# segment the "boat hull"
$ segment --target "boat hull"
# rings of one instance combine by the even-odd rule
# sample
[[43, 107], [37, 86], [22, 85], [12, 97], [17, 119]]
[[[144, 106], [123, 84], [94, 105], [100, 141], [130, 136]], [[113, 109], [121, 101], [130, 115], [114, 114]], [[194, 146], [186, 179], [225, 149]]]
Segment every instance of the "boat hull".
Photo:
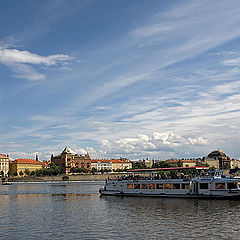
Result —
[[132, 193], [134, 192], [129, 193], [129, 192], [102, 190], [98, 191], [100, 192], [101, 196], [121, 196], [142, 197], [148, 197], [167, 198], [188, 198], [207, 199], [240, 199], [240, 192], [226, 195], [204, 195], [196, 194], [198, 195], [192, 194], [160, 194], [142, 193]]

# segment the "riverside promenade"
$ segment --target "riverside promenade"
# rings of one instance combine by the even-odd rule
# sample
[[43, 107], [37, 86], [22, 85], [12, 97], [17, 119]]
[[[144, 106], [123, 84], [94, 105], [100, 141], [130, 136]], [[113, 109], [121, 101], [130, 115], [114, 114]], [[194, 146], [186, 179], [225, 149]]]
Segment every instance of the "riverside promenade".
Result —
[[[116, 173], [112, 174], [93, 174], [95, 175], [90, 174], [86, 174], [70, 175], [66, 175], [69, 177], [69, 181], [103, 181], [107, 179], [109, 177], [111, 178], [116, 177], [120, 177], [124, 175], [126, 175], [126, 173]], [[58, 181], [62, 181], [63, 177], [67, 176], [65, 175], [59, 175], [57, 176], [50, 176], [32, 177], [28, 177], [30, 176], [24, 177], [10, 177], [7, 179], [11, 182], [39, 182]]]

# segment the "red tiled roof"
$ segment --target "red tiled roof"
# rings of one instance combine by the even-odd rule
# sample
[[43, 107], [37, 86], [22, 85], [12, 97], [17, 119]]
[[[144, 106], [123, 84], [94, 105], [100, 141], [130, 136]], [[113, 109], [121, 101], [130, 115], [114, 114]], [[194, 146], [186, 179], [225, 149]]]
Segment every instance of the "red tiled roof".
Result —
[[8, 157], [4, 154], [0, 154], [0, 157]]
[[43, 165], [43, 163], [35, 160], [33, 159], [15, 159], [17, 160], [13, 161], [13, 163], [24, 164], [30, 164]]
[[109, 162], [116, 163], [130, 163], [123, 160], [117, 159], [91, 159], [92, 164], [93, 163], [102, 162], [111, 163]]

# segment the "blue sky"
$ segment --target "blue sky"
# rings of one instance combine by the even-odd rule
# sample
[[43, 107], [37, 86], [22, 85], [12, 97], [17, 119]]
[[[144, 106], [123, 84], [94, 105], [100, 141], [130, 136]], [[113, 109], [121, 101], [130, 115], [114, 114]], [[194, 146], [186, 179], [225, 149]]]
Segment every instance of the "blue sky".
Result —
[[71, 0], [43, 1], [11, 0], [0, 2], [0, 106], [1, 110], [0, 121], [0, 153], [9, 153], [12, 158], [21, 157], [32, 157], [37, 153], [42, 160], [60, 152], [65, 146], [69, 146], [79, 153], [89, 152], [90, 156], [99, 158], [126, 157], [131, 159], [148, 158], [163, 159], [177, 157], [202, 157], [218, 147], [232, 157], [239, 158], [240, 96], [240, 26], [240, 1], [112, 1], [85, 1]]

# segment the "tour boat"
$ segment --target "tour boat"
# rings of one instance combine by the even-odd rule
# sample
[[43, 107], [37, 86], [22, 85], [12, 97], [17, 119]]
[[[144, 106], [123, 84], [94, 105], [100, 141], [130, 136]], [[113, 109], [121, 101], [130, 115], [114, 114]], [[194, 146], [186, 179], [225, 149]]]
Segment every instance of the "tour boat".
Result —
[[[151, 174], [151, 177], [127, 176], [121, 178], [115, 179], [107, 179], [104, 187], [102, 187], [99, 191], [101, 195], [126, 196], [139, 196], [162, 197], [201, 198], [240, 198], [240, 178], [228, 177], [224, 175], [222, 171], [207, 171], [209, 172], [202, 173], [198, 176], [193, 177], [171, 178], [172, 179], [162, 177], [158, 175]], [[206, 167], [199, 167], [194, 169], [206, 169]], [[178, 170], [182, 168], [170, 168]]]

